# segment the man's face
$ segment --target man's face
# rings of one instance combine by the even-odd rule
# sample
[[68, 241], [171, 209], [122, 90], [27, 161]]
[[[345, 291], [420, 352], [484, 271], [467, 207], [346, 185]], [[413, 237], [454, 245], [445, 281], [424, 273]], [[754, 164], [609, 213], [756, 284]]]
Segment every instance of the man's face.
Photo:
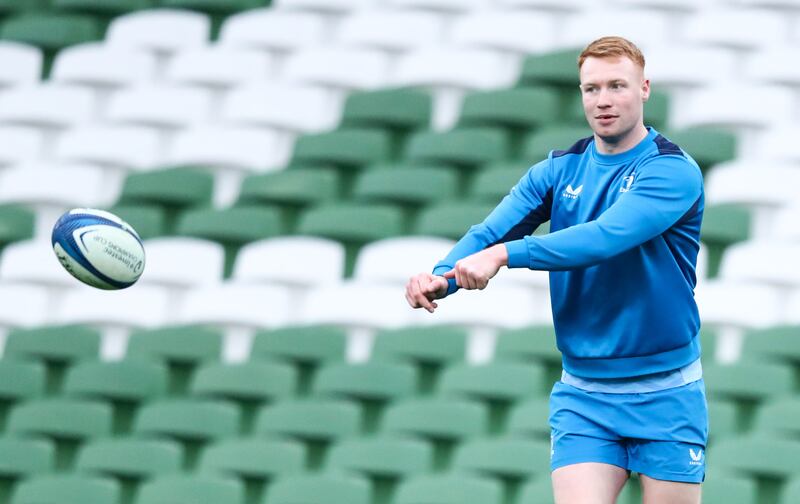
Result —
[[644, 79], [643, 69], [627, 57], [605, 58], [588, 57], [584, 62], [580, 70], [580, 87], [585, 115], [592, 130], [600, 137], [610, 142], [616, 143], [643, 121], [643, 103], [650, 97], [649, 81]]

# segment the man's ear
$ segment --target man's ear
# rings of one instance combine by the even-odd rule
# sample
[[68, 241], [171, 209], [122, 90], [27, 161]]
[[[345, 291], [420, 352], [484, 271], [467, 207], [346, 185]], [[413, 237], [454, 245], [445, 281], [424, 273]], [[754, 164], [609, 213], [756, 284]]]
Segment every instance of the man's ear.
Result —
[[641, 86], [642, 100], [643, 102], [647, 102], [649, 100], [650, 94], [650, 83], [649, 79], [644, 79]]

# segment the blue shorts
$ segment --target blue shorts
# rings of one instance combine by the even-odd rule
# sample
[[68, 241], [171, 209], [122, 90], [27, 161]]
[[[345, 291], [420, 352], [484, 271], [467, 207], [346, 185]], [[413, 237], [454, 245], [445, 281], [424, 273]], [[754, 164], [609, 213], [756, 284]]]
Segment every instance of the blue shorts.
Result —
[[705, 451], [708, 429], [708, 418], [704, 383], [702, 379], [680, 386], [648, 393], [607, 393], [586, 391], [559, 381], [555, 383], [550, 397], [551, 469], [582, 462], [600, 462], [614, 465], [660, 480], [701, 483], [705, 476]]

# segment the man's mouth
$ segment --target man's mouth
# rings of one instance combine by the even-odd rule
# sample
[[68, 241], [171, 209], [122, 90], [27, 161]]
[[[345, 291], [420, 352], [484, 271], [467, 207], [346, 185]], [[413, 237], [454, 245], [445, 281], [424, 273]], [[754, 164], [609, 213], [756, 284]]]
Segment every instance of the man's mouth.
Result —
[[603, 115], [599, 115], [595, 116], [597, 120], [598, 119], [609, 119], [618, 117], [616, 115], [606, 114], [601, 114]]

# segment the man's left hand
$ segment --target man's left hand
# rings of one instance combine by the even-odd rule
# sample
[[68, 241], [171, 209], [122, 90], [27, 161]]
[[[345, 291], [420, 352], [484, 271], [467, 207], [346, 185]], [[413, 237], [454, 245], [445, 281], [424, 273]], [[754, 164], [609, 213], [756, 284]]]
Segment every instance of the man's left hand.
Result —
[[459, 287], [470, 290], [477, 289], [483, 290], [487, 285], [490, 279], [494, 277], [502, 266], [507, 265], [508, 260], [508, 256], [506, 248], [504, 244], [498, 244], [457, 261], [454, 268], [443, 275], [447, 279], [454, 278]]

